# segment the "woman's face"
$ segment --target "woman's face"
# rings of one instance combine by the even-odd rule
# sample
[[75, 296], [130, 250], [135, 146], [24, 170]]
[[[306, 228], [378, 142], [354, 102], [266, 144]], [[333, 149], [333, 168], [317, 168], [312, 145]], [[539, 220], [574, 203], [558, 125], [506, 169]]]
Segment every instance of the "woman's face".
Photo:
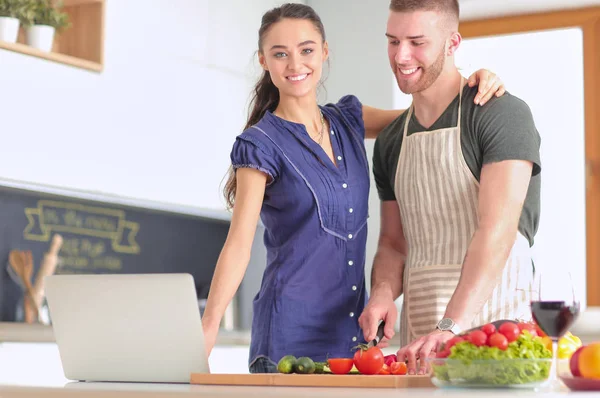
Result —
[[269, 71], [272, 81], [279, 90], [280, 96], [303, 97], [309, 95], [316, 95], [316, 89], [322, 74], [322, 66], [328, 55], [327, 43], [323, 43], [322, 37], [312, 21], [300, 19], [283, 19], [270, 27], [265, 36], [259, 54], [259, 60], [264, 69]]

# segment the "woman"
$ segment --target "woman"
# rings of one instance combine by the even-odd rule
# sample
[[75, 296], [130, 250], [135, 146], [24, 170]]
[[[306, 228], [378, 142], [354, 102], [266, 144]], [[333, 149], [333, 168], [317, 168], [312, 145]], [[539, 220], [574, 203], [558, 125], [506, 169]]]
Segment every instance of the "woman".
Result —
[[[244, 132], [236, 138], [231, 154], [232, 168], [225, 191], [226, 198], [233, 212], [229, 234], [217, 264], [203, 318], [203, 325], [208, 353], [213, 349], [222, 316], [241, 282], [249, 261], [251, 247], [259, 216], [265, 227], [264, 241], [267, 251], [267, 265], [260, 290], [254, 300], [249, 364], [250, 372], [276, 372], [276, 362], [285, 355], [306, 356], [322, 362], [328, 357], [352, 357], [352, 348], [363, 340], [357, 320], [367, 300], [364, 269], [368, 211], [367, 207], [370, 179], [364, 139], [373, 137], [403, 111], [385, 111], [363, 106], [355, 96], [345, 96], [337, 104], [317, 105], [317, 88], [328, 52], [323, 25], [313, 9], [303, 4], [286, 4], [265, 13], [259, 32], [259, 61], [265, 72], [255, 88], [252, 110]], [[497, 96], [504, 91], [497, 82], [485, 99], [498, 90]], [[479, 77], [488, 76], [484, 71]]]

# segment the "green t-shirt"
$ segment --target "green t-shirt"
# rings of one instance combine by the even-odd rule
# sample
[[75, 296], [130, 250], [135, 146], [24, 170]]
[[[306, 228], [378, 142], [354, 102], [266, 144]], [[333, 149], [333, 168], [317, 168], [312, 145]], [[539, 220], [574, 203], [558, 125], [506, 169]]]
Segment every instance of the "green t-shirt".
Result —
[[[519, 222], [519, 230], [529, 241], [532, 246], [539, 222], [541, 177], [540, 144], [541, 140], [534, 123], [530, 109], [525, 102], [507, 92], [501, 97], [494, 97], [483, 106], [475, 105], [473, 101], [478, 87], [471, 88], [466, 85], [463, 90], [461, 128], [461, 143], [463, 156], [474, 177], [479, 181], [481, 170], [484, 164], [508, 160], [527, 160], [533, 163], [532, 175]], [[373, 172], [380, 199], [384, 201], [396, 200], [394, 189], [397, 167], [403, 135], [404, 125], [408, 112], [404, 112], [380, 133], [375, 143], [373, 158]], [[428, 131], [457, 126], [459, 95], [453, 101], [435, 123], [427, 129], [420, 125], [413, 112], [408, 128], [407, 134], [423, 131]]]

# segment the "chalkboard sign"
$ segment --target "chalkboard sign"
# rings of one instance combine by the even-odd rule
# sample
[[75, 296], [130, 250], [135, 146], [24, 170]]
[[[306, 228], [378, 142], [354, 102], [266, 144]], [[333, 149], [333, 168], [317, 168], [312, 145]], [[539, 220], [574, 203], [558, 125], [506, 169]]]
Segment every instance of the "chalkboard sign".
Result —
[[190, 273], [194, 277], [199, 299], [206, 298], [217, 260], [226, 238], [229, 227], [229, 220], [106, 202], [11, 187], [0, 186], [0, 257], [2, 268], [0, 280], [0, 295], [1, 321], [14, 321], [24, 292], [7, 271], [8, 258], [10, 250], [30, 250], [33, 256], [34, 277], [38, 270], [44, 253], [48, 251], [52, 237], [59, 233], [63, 239], [56, 273]]

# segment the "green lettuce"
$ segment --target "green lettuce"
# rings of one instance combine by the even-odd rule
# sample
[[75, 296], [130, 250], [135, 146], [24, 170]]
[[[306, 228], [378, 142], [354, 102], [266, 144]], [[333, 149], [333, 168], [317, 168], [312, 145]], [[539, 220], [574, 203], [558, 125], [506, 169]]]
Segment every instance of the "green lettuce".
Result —
[[458, 343], [451, 348], [450, 354], [446, 360], [434, 360], [432, 367], [435, 375], [439, 380], [462, 384], [499, 385], [524, 384], [542, 381], [548, 378], [550, 370], [552, 353], [544, 345], [539, 337], [532, 337], [529, 333], [525, 332], [519, 336], [517, 340], [509, 344], [507, 350], [501, 350], [495, 347], [482, 346], [478, 347], [469, 342], [465, 341]]

